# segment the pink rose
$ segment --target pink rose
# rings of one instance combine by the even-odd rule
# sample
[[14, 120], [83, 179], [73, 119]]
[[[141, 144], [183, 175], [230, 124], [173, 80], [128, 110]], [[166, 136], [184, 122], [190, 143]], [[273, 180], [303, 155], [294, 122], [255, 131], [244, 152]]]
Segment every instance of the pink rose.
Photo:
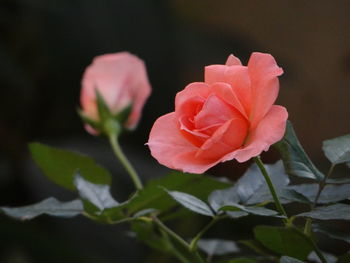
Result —
[[226, 65], [212, 65], [205, 67], [205, 82], [197, 82], [189, 84], [185, 89], [176, 95], [174, 112], [162, 116], [156, 120], [151, 131], [148, 144], [152, 155], [160, 163], [170, 168], [193, 173], [202, 173], [218, 163], [234, 159], [242, 163], [258, 155], [263, 151], [267, 151], [272, 144], [280, 140], [284, 135], [288, 113], [284, 107], [273, 104], [277, 97], [279, 90], [279, 81], [277, 77], [284, 72], [277, 64], [271, 54], [253, 53], [250, 58], [247, 66], [242, 66], [240, 60], [232, 55], [229, 56]]
[[[116, 115], [127, 107], [131, 106], [131, 112], [127, 120], [123, 125], [130, 130], [136, 126], [140, 118], [142, 109], [146, 100], [149, 96], [151, 92], [151, 88], [148, 79], [145, 66], [143, 61], [134, 55], [127, 52], [120, 52], [118, 53], [102, 55], [94, 58], [93, 63], [86, 68], [82, 81], [81, 100], [82, 111], [85, 116], [94, 121], [99, 121], [99, 117], [96, 100], [96, 88], [102, 96], [111, 113]], [[87, 130], [93, 134], [97, 133], [88, 125], [86, 125]]]

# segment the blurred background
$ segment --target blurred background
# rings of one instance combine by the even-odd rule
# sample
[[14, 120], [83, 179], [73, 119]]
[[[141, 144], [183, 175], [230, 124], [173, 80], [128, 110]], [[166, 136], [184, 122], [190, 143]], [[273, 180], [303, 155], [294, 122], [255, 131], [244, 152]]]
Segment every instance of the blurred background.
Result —
[[[331, 1], [296, 1], [166, 0], [0, 0], [0, 206], [14, 206], [31, 204], [53, 195], [62, 200], [71, 200], [75, 195], [61, 189], [46, 180], [32, 161], [28, 153], [27, 142], [38, 141], [88, 154], [114, 173], [113, 192], [117, 199], [123, 200], [133, 189], [128, 177], [115, 161], [106, 141], [87, 135], [76, 113], [79, 102], [80, 80], [85, 68], [96, 55], [126, 50], [137, 55], [146, 62], [153, 93], [145, 107], [142, 119], [136, 132], [124, 136], [122, 143], [127, 154], [145, 179], [164, 174], [168, 170], [155, 163], [145, 146], [150, 128], [157, 117], [173, 110], [175, 94], [190, 82], [203, 80], [203, 66], [211, 64], [223, 64], [231, 52], [240, 58], [245, 65], [252, 51], [271, 53], [285, 72], [280, 79], [281, 86], [278, 103], [287, 107], [292, 121], [303, 145], [314, 161], [326, 170], [328, 165], [322, 154], [321, 145], [323, 140], [350, 133], [350, 107], [350, 2], [345, 0]], [[171, 262], [156, 255], [127, 235], [125, 226], [115, 227], [99, 225], [80, 218], [69, 220], [43, 217], [30, 222], [20, 223], [0, 216], [0, 263], [67, 262]], [[228, 162], [210, 170], [211, 175], [236, 178], [243, 172], [246, 166]], [[276, 154], [272, 153], [264, 157], [267, 162], [277, 159]]]

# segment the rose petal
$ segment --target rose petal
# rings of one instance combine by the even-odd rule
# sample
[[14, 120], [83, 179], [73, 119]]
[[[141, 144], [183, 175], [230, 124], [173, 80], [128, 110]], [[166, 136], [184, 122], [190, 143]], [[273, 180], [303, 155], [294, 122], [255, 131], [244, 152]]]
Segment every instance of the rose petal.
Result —
[[257, 126], [255, 130], [251, 131], [251, 133], [247, 142], [246, 145], [232, 153], [229, 154], [222, 158], [222, 161], [225, 161], [235, 159], [239, 162], [244, 162], [248, 160], [253, 157], [258, 156], [263, 151], [267, 151], [271, 145], [277, 142], [283, 138], [285, 131], [286, 125], [286, 121], [288, 118], [288, 114], [287, 109], [283, 107], [278, 105], [273, 105], [270, 110]]
[[195, 152], [197, 148], [182, 136], [177, 126], [177, 120], [174, 112], [164, 115], [157, 119], [152, 128], [150, 134], [148, 143], [147, 143], [151, 151], [151, 155], [160, 163], [172, 169], [176, 169], [181, 170], [181, 165], [178, 164], [183, 161], [180, 161], [178, 156], [182, 154], [191, 152]]
[[244, 110], [243, 111], [241, 106], [236, 106], [238, 110], [240, 110], [243, 114], [248, 116], [250, 112], [251, 104], [251, 99], [250, 80], [247, 67], [243, 66], [235, 66], [217, 65], [205, 66], [205, 83], [211, 84], [217, 82], [223, 82], [229, 84], [231, 87], [233, 92], [240, 103], [239, 104], [243, 106]]
[[248, 116], [245, 109], [238, 98], [231, 86], [230, 84], [219, 82], [217, 82], [211, 85], [212, 91], [217, 96], [221, 98], [222, 100], [231, 105], [239, 111], [242, 115], [246, 117]]
[[[177, 155], [171, 156], [176, 161], [173, 161], [173, 169], [182, 170], [180, 171], [199, 174], [203, 173], [209, 169], [222, 161], [222, 159], [217, 156], [222, 156], [225, 152], [232, 151], [237, 146], [229, 145], [233, 142], [229, 140], [231, 139], [237, 140], [238, 147], [242, 142], [238, 142], [240, 135], [236, 133], [237, 137], [235, 139], [232, 135], [239, 126], [236, 120], [230, 120], [218, 129], [217, 133], [211, 142], [210, 142], [205, 146], [210, 148], [203, 151], [184, 151]], [[238, 130], [243, 131], [243, 128]], [[231, 138], [227, 138], [228, 135]], [[241, 138], [245, 136], [244, 134]]]
[[210, 127], [225, 123], [228, 120], [232, 118], [234, 114], [234, 110], [231, 106], [227, 104], [215, 95], [210, 95], [207, 99], [203, 106], [201, 111], [194, 117], [194, 121], [196, 129], [205, 129], [206, 127]]
[[252, 106], [250, 118], [251, 119], [252, 127], [254, 128], [270, 109], [273, 104], [278, 96], [279, 88], [279, 81], [277, 77], [281, 75], [283, 71], [277, 64], [274, 58], [269, 54], [254, 52], [251, 56], [248, 63], [248, 68], [249, 74], [251, 81], [251, 93], [252, 99], [251, 104]]
[[134, 128], [139, 120], [144, 103], [152, 91], [148, 80], [145, 66], [143, 61], [137, 57], [127, 52], [118, 52], [120, 53], [108, 54], [96, 57], [93, 62], [86, 70], [83, 77], [82, 82], [81, 102], [82, 108], [86, 115], [92, 119], [97, 120], [98, 118], [95, 94], [95, 90], [98, 89], [112, 113], [117, 113], [132, 104], [132, 111], [125, 125], [129, 128]]
[[206, 99], [211, 92], [210, 86], [208, 84], [201, 82], [195, 82], [186, 86], [185, 89], [177, 93], [175, 99], [175, 112], [181, 111], [182, 104], [189, 100], [189, 99], [194, 97]]
[[238, 65], [242, 65], [240, 59], [236, 57], [232, 54], [230, 54], [227, 59], [225, 64], [228, 66]]
[[230, 152], [232, 152], [239, 148], [243, 143], [247, 135], [248, 127], [248, 123], [245, 119], [240, 116], [237, 116], [228, 121], [219, 128], [217, 130], [210, 139], [207, 140], [201, 147], [196, 155], [199, 158], [212, 159], [216, 161], [218, 159]]

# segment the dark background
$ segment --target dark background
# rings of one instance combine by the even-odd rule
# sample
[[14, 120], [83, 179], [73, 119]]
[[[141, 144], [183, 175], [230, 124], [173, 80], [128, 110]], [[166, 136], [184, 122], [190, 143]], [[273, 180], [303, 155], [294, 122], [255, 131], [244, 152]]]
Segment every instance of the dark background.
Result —
[[[286, 106], [302, 143], [315, 162], [326, 170], [328, 164], [321, 151], [322, 140], [346, 134], [350, 132], [349, 109], [350, 87], [350, 1], [275, 1], [149, 0], [107, 0], [103, 1], [83, 0], [0, 0], [0, 206], [24, 205], [39, 201], [49, 196], [55, 196], [62, 200], [70, 200], [74, 195], [57, 187], [45, 179], [32, 162], [28, 154], [27, 142], [38, 141], [79, 151], [91, 155], [114, 173], [113, 192], [120, 201], [132, 191], [132, 186], [124, 172], [114, 160], [106, 141], [90, 136], [85, 132], [76, 112], [79, 102], [80, 80], [85, 68], [96, 55], [127, 50], [145, 60], [154, 92], [145, 107], [142, 119], [136, 132], [126, 135], [122, 140], [125, 150], [138, 170], [143, 172], [144, 179], [163, 174], [167, 170], [157, 165], [144, 145], [153, 122], [160, 115], [172, 111], [175, 94], [190, 82], [203, 80], [203, 66], [211, 64], [223, 64], [230, 53], [240, 57], [245, 64], [251, 52], [256, 51], [271, 53], [286, 73], [280, 78], [281, 88], [278, 103]], [[0, 263], [60, 262], [168, 262], [148, 250], [126, 235], [127, 228], [98, 225], [81, 218], [71, 220], [42, 217], [31, 222], [19, 223], [0, 216]], [[234, 162], [228, 162], [210, 170], [211, 175], [234, 178], [239, 176], [245, 166], [239, 166]], [[276, 159], [274, 153], [264, 157], [269, 161]]]

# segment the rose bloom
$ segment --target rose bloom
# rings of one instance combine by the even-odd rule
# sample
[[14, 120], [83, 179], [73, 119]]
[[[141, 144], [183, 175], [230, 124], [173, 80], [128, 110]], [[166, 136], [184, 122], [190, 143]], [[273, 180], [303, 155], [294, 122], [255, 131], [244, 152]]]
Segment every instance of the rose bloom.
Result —
[[193, 173], [202, 173], [219, 163], [234, 159], [242, 163], [258, 155], [263, 151], [267, 151], [271, 145], [280, 140], [284, 135], [288, 114], [285, 108], [274, 104], [279, 92], [279, 81], [277, 77], [284, 72], [276, 63], [275, 59], [269, 54], [259, 53], [252, 53], [247, 66], [242, 66], [240, 60], [233, 55], [229, 56], [225, 65], [212, 65], [205, 67], [205, 82], [197, 82], [189, 84], [185, 89], [177, 94], [175, 100], [175, 111], [160, 117], [156, 120], [150, 133], [148, 144], [152, 155], [160, 163], [170, 168]]
[[[96, 99], [96, 89], [98, 90], [112, 114], [115, 115], [131, 105], [131, 112], [124, 126], [129, 129], [133, 129], [137, 124], [140, 118], [142, 109], [151, 92], [151, 87], [149, 83], [144, 62], [134, 55], [127, 52], [118, 52], [120, 53], [107, 54], [95, 57], [91, 65], [87, 67], [83, 76], [82, 81], [81, 97], [80, 98], [82, 110], [84, 115], [94, 121], [99, 121], [99, 117]], [[87, 124], [86, 129], [93, 134], [97, 133]]]

